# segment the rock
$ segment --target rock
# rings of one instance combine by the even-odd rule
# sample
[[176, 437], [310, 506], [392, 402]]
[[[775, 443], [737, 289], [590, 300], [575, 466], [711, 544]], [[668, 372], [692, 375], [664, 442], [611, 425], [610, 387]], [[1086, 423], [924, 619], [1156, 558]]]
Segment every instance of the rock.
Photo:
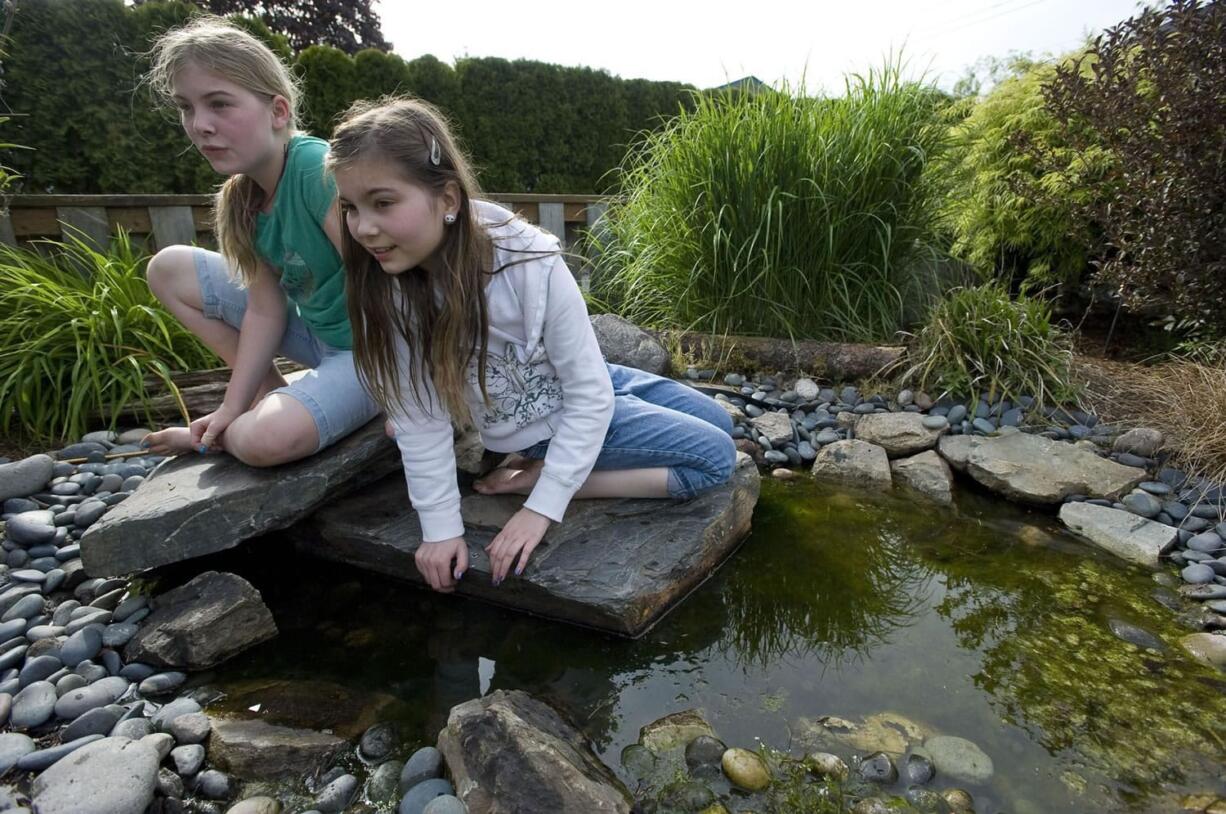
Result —
[[803, 377], [795, 381], [793, 389], [801, 401], [808, 402], [817, 400], [820, 390], [819, 386], [812, 379]]
[[177, 772], [182, 775], [189, 775], [197, 773], [203, 764], [206, 754], [204, 747], [198, 744], [193, 744], [177, 747], [171, 750], [170, 757], [174, 764]]
[[928, 753], [939, 774], [974, 784], [985, 784], [992, 776], [994, 772], [993, 761], [977, 745], [970, 741], [960, 737], [940, 735], [928, 738], [924, 742], [924, 748]]
[[15, 695], [10, 715], [10, 725], [14, 728], [20, 729], [37, 727], [50, 719], [56, 706], [57, 698], [55, 686], [47, 681], [34, 681], [22, 689]]
[[396, 733], [394, 727], [387, 723], [380, 723], [371, 727], [364, 732], [359, 743], [359, 753], [363, 758], [372, 762], [382, 761], [390, 755], [396, 744]]
[[1195, 633], [1183, 637], [1180, 641], [1186, 650], [1196, 659], [1208, 665], [1222, 669], [1226, 669], [1226, 636], [1218, 633]]
[[[520, 691], [498, 691], [451, 708], [446, 727], [439, 734], [438, 747], [444, 756], [461, 799], [471, 810], [480, 811], [497, 800], [499, 807], [508, 811], [593, 811], [629, 813], [633, 804], [632, 796], [611, 771], [593, 754], [585, 737], [549, 707]], [[523, 782], [525, 777], [535, 778], [531, 785]]]
[[404, 764], [396, 760], [390, 760], [379, 764], [371, 774], [367, 782], [364, 793], [369, 800], [377, 804], [383, 804], [390, 803], [400, 795], [399, 780]]
[[136, 814], [144, 811], [153, 799], [157, 782], [158, 760], [154, 752], [139, 743], [120, 738], [105, 738], [84, 746], [50, 767], [35, 779], [31, 788], [33, 800], [40, 814], [82, 814], [82, 800], [89, 800], [88, 811], [92, 814]]
[[1117, 437], [1112, 446], [1113, 451], [1119, 453], [1126, 453], [1146, 458], [1152, 458], [1162, 447], [1164, 440], [1162, 433], [1156, 430], [1147, 428], [1137, 428], [1128, 431]]
[[692, 773], [696, 770], [706, 766], [719, 766], [727, 749], [726, 745], [717, 738], [705, 735], [700, 735], [692, 740], [686, 745], [684, 753], [686, 765]]
[[669, 715], [643, 726], [640, 730], [638, 742], [652, 752], [657, 754], [681, 747], [700, 737], [715, 738], [715, 732], [698, 710], [683, 710]]
[[943, 791], [942, 795], [952, 810], [958, 814], [973, 814], [973, 799], [969, 793], [961, 789], [954, 788]]
[[680, 351], [702, 360], [725, 359], [734, 354], [744, 359], [749, 368], [760, 370], [804, 370], [834, 381], [868, 379], [884, 367], [898, 362], [906, 352], [902, 346], [876, 346], [858, 343], [834, 343], [805, 340], [780, 340], [776, 338], [729, 335], [714, 336], [709, 332], [667, 331], [665, 337], [666, 344], [677, 343]]
[[55, 702], [55, 713], [58, 717], [71, 720], [91, 709], [104, 706], [113, 703], [125, 693], [131, 684], [126, 679], [119, 677], [105, 677], [98, 680], [80, 689], [67, 693]]
[[7, 772], [9, 768], [15, 766], [20, 758], [36, 750], [36, 746], [33, 740], [24, 734], [7, 733], [0, 733], [0, 774]]
[[741, 748], [730, 748], [723, 753], [721, 764], [724, 773], [735, 786], [751, 791], [762, 791], [771, 784], [771, 772], [764, 762], [756, 753]]
[[1140, 627], [1123, 620], [1113, 618], [1108, 620], [1108, 626], [1114, 635], [1121, 640], [1142, 648], [1158, 652], [1163, 652], [1167, 649], [1165, 644], [1154, 634]]
[[89, 744], [103, 739], [101, 735], [96, 735], [87, 736], [30, 753], [21, 757], [16, 764], [17, 769], [30, 772], [40, 772], [76, 751]]
[[125, 711], [122, 707], [111, 705], [90, 710], [77, 717], [61, 734], [61, 739], [66, 742], [75, 740], [90, 735], [109, 735]]
[[811, 471], [814, 477], [841, 481], [854, 486], [872, 488], [888, 488], [892, 482], [888, 456], [883, 448], [858, 439], [837, 441], [825, 446], [819, 451]]
[[171, 671], [154, 674], [144, 679], [139, 684], [139, 690], [143, 696], [153, 696], [168, 693], [176, 689], [184, 683], [187, 677], [185, 673], [177, 671]]
[[883, 785], [890, 785], [897, 781], [899, 773], [891, 757], [883, 752], [875, 752], [865, 757], [859, 764], [857, 771], [862, 780]]
[[[457, 594], [631, 637], [642, 635], [675, 604], [708, 578], [747, 535], [761, 480], [751, 457], [740, 454], [731, 481], [680, 504], [641, 499], [572, 500], [562, 523], [553, 526], [522, 576], [511, 578], [497, 588], [491, 586], [487, 545], [523, 504], [521, 496], [464, 494], [461, 504], [470, 566], [456, 590]], [[413, 559], [422, 538], [418, 518], [406, 499], [403, 476], [398, 474], [355, 496], [335, 502], [291, 531], [301, 551], [424, 585]]]
[[404, 765], [398, 778], [398, 786], [400, 793], [404, 793], [414, 786], [426, 780], [441, 777], [444, 770], [443, 758], [441, 752], [435, 747], [427, 746], [416, 750]]
[[897, 713], [881, 712], [868, 716], [861, 722], [855, 722], [828, 715], [813, 719], [799, 718], [792, 725], [793, 734], [803, 745], [810, 746], [839, 744], [863, 753], [880, 751], [895, 755], [903, 755], [911, 744], [922, 740], [930, 734], [926, 727]]
[[125, 648], [126, 660], [198, 670], [215, 666], [251, 646], [274, 637], [277, 630], [271, 614], [257, 591], [244, 579], [236, 575], [210, 571], [199, 575], [184, 585], [162, 594], [155, 599], [156, 608]]
[[466, 806], [456, 797], [452, 795], [441, 795], [429, 801], [422, 810], [422, 814], [469, 814]]
[[924, 425], [925, 417], [917, 413], [883, 413], [859, 416], [854, 425], [856, 438], [882, 447], [890, 458], [904, 457], [932, 449], [943, 432], [941, 428], [932, 429]]
[[636, 368], [667, 377], [670, 367], [670, 356], [661, 342], [653, 335], [618, 316], [606, 313], [591, 316], [590, 320], [602, 353], [608, 362]]
[[1161, 503], [1153, 496], [1143, 491], [1135, 491], [1123, 497], [1121, 502], [1132, 512], [1142, 517], [1151, 519], [1157, 517], [1161, 510]]
[[332, 814], [343, 811], [353, 799], [358, 790], [359, 782], [353, 774], [343, 774], [326, 785], [316, 796], [314, 803], [315, 809], [323, 814]]
[[55, 540], [57, 534], [56, 529], [49, 518], [49, 512], [39, 510], [23, 512], [12, 516], [6, 521], [5, 534], [10, 542], [26, 548], [50, 544]]
[[903, 775], [907, 784], [923, 785], [927, 783], [935, 776], [936, 770], [932, 760], [926, 754], [913, 753], [908, 755], [904, 766]]
[[803, 762], [807, 769], [813, 774], [819, 777], [828, 778], [841, 782], [849, 776], [850, 770], [846, 763], [838, 756], [827, 752], [812, 752], [805, 756]]
[[212, 730], [208, 740], [208, 753], [215, 764], [240, 778], [256, 780], [298, 777], [310, 774], [329, 761], [337, 752], [345, 747], [345, 741], [328, 734], [273, 725], [261, 720], [234, 720], [217, 718], [212, 720]]
[[0, 464], [0, 501], [16, 498], [23, 498], [41, 491], [53, 476], [54, 459], [44, 454], [36, 454], [15, 462]]
[[1178, 535], [1176, 529], [1158, 522], [1145, 519], [1127, 511], [1080, 502], [1064, 503], [1059, 509], [1059, 519], [1071, 530], [1090, 542], [1124, 559], [1151, 567], [1157, 566], [1162, 555], [1174, 545]]
[[792, 440], [794, 436], [793, 426], [789, 417], [786, 413], [776, 412], [769, 412], [750, 420], [750, 424], [758, 434], [766, 437], [774, 448]]
[[145, 481], [138, 490], [92, 525], [83, 538], [82, 553], [86, 570], [93, 575], [113, 576], [139, 571], [227, 549], [251, 537], [286, 527], [333, 499], [341, 489], [360, 486], [401, 468], [400, 457], [393, 441], [385, 436], [380, 416], [336, 444], [301, 461], [270, 468], [250, 468], [228, 455], [182, 455], [166, 463]]
[[151, 718], [152, 723], [155, 728], [162, 730], [168, 729], [171, 724], [180, 716], [202, 712], [202, 708], [198, 702], [189, 697], [182, 697], [174, 700], [160, 708]]
[[158, 777], [156, 786], [158, 794], [165, 797], [172, 797], [178, 799], [182, 799], [185, 791], [183, 780], [175, 773], [169, 769], [161, 768], [158, 773]]
[[895, 482], [913, 490], [942, 505], [952, 505], [953, 476], [949, 466], [936, 452], [929, 450], [917, 455], [890, 461], [890, 470]]
[[439, 797], [454, 796], [455, 790], [447, 779], [438, 778], [424, 781], [409, 789], [403, 797], [397, 810], [397, 814], [424, 814], [426, 807]]
[[79, 631], [68, 638], [61, 647], [60, 658], [64, 665], [70, 668], [74, 668], [83, 661], [92, 659], [97, 656], [102, 646], [102, 634], [98, 629], [90, 627]]
[[274, 798], [263, 796], [258, 796], [245, 799], [228, 808], [225, 814], [281, 814], [282, 810], [280, 802]]
[[1019, 432], [987, 439], [971, 450], [967, 457], [967, 472], [983, 485], [1011, 499], [1038, 505], [1055, 505], [1074, 494], [1113, 499], [1133, 488], [1144, 479], [1144, 472], [1101, 458], [1093, 453], [1065, 443]]
[[231, 778], [223, 772], [210, 769], [199, 773], [196, 778], [195, 789], [198, 794], [208, 799], [217, 800], [225, 800], [231, 798], [233, 791]]
[[190, 713], [176, 717], [167, 727], [170, 734], [179, 745], [196, 744], [205, 741], [211, 729], [211, 723], [209, 717], [203, 713]]

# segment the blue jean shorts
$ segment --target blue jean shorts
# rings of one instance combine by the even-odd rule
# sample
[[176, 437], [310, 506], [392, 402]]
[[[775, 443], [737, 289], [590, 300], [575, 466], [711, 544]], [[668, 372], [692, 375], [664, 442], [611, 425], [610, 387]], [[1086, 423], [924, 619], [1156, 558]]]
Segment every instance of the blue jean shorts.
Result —
[[[611, 470], [668, 467], [668, 493], [675, 498], [689, 498], [729, 480], [735, 467], [736, 451], [731, 435], [733, 425], [728, 413], [713, 399], [682, 383], [630, 367], [608, 364], [614, 395], [614, 412], [593, 470]], [[521, 452], [525, 457], [544, 458], [550, 441], [545, 440]]]
[[[379, 408], [363, 387], [357, 375], [352, 351], [333, 348], [315, 337], [294, 308], [287, 312], [286, 328], [276, 353], [312, 369], [289, 384], [274, 391], [292, 397], [306, 408], [315, 422], [319, 440], [318, 451], [338, 441], [379, 414]], [[247, 291], [231, 279], [223, 255], [196, 247], [193, 254], [205, 317], [222, 320], [236, 330], [240, 329], [247, 305]]]

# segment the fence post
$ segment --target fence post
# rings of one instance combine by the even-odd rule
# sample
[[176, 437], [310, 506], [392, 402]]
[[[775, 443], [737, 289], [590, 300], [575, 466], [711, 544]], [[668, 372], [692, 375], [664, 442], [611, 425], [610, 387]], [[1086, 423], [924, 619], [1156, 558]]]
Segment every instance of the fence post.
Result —
[[539, 205], [539, 226], [559, 239], [563, 249], [567, 248], [566, 242], [564, 203], [542, 202]]
[[149, 206], [148, 210], [156, 248], [161, 249], [175, 244], [189, 245], [195, 242], [196, 234], [191, 206]]
[[56, 208], [56, 217], [66, 229], [63, 234], [64, 238], [75, 237], [81, 239], [99, 252], [107, 252], [111, 234], [105, 206], [67, 206]]

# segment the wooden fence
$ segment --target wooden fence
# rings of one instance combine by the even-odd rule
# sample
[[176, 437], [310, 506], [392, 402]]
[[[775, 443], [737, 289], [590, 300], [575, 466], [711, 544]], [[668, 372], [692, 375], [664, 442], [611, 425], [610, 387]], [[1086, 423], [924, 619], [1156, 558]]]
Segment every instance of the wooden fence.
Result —
[[[8, 213], [0, 213], [0, 242], [12, 245], [27, 245], [39, 239], [61, 239], [66, 232], [79, 235], [96, 246], [105, 247], [121, 227], [151, 252], [175, 244], [215, 245], [211, 228], [212, 195], [17, 195], [10, 198]], [[486, 197], [511, 209], [526, 220], [540, 226], [559, 238], [567, 249], [573, 247], [580, 230], [593, 227], [606, 210], [606, 199], [589, 195], [491, 194]]]

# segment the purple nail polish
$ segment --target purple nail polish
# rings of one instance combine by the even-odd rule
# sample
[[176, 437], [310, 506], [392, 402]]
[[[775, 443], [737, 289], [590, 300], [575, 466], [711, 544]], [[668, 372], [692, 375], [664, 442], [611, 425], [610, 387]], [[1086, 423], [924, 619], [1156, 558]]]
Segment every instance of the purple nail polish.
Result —
[[464, 575], [464, 571], [457, 569], [454, 573], [454, 577], [457, 581], [461, 579]]
[[521, 566], [515, 569], [515, 574], [518, 576], [522, 575], [523, 571], [523, 567]]

